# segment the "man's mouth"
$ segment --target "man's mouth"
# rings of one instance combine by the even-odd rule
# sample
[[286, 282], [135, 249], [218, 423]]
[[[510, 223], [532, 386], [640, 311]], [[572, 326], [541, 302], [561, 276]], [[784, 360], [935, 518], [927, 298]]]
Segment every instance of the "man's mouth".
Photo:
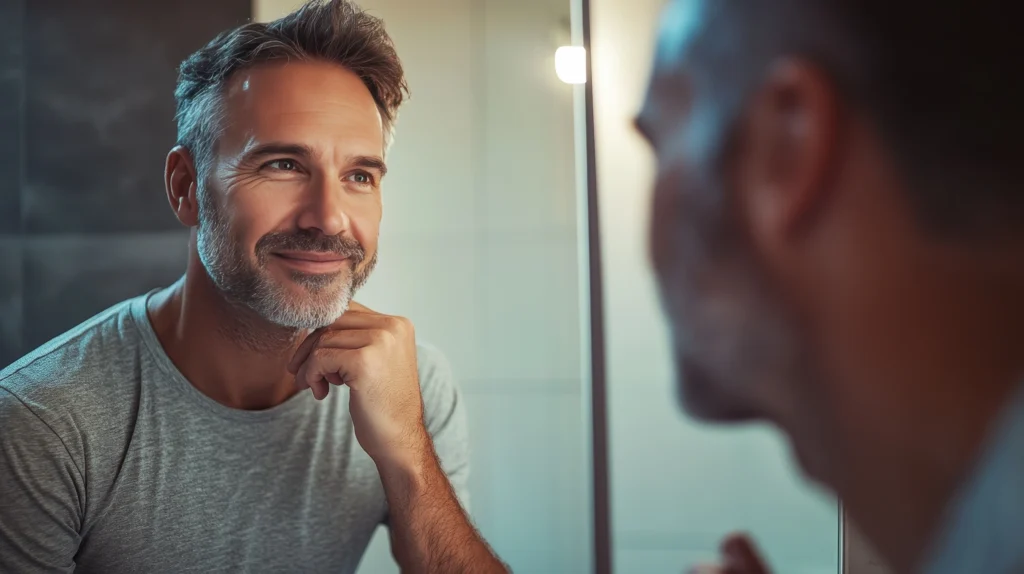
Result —
[[306, 273], [319, 274], [337, 273], [349, 265], [350, 258], [336, 253], [324, 252], [296, 251], [279, 251], [271, 254], [277, 259], [289, 267]]

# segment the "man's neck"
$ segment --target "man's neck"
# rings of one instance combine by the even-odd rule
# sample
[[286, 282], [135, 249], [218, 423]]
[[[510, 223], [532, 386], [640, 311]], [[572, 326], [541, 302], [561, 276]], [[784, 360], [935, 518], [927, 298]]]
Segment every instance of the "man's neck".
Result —
[[[965, 397], [957, 406], [928, 403], [937, 409], [928, 417], [906, 416], [898, 421], [884, 420], [892, 414], [878, 413], [878, 418], [857, 431], [858, 438], [848, 440], [842, 449], [845, 474], [839, 481], [837, 491], [851, 517], [866, 534], [896, 572], [917, 572], [941, 530], [951, 503], [975, 470], [1002, 406], [998, 400], [971, 400]], [[949, 422], [939, 430], [936, 419], [940, 414]]]
[[833, 435], [836, 457], [830, 465], [827, 481], [835, 488], [852, 518], [897, 572], [916, 572], [940, 533], [950, 504], [975, 472], [1000, 417], [1024, 375], [1024, 310], [1019, 302], [1020, 280], [995, 280], [979, 289], [949, 287], [957, 279], [949, 278], [941, 296], [922, 294], [934, 303], [931, 313], [893, 317], [893, 329], [901, 324], [916, 325], [917, 335], [906, 334], [898, 352], [905, 354], [904, 360], [886, 365], [881, 369], [848, 373], [842, 396], [833, 397], [836, 429]]
[[149, 316], [161, 344], [172, 361], [190, 383], [206, 395], [229, 407], [250, 410], [266, 409], [282, 403], [295, 394], [294, 379], [287, 371], [286, 366], [306, 332], [272, 325], [248, 309], [228, 302], [212, 282], [194, 252], [185, 276], [173, 285], [153, 296], [148, 307]]

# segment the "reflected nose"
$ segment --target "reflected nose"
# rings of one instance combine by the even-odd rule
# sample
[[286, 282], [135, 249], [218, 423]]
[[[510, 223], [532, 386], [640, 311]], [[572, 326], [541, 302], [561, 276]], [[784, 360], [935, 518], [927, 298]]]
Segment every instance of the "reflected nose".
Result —
[[345, 234], [350, 230], [351, 221], [346, 210], [345, 194], [341, 182], [330, 178], [317, 178], [318, 182], [309, 189], [308, 195], [297, 223], [302, 230], [315, 231], [327, 236], [333, 236]]

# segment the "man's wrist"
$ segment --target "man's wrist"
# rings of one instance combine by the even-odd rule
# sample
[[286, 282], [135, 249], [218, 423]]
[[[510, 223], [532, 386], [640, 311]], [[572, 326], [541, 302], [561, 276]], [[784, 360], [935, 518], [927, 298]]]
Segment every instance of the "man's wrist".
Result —
[[421, 436], [417, 437], [409, 446], [401, 449], [396, 449], [381, 456], [375, 457], [374, 461], [384, 484], [388, 490], [397, 489], [410, 495], [420, 494], [430, 490], [432, 483], [436, 482], [436, 475], [440, 470], [429, 434], [424, 429]]

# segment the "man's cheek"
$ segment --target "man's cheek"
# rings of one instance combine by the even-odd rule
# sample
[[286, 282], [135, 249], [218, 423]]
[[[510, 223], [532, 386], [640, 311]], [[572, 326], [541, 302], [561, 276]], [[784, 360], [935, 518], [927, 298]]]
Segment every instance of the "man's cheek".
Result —
[[678, 236], [677, 227], [680, 223], [678, 217], [680, 207], [678, 192], [669, 190], [663, 185], [659, 185], [655, 191], [652, 204], [651, 223], [649, 241], [650, 256], [657, 272], [664, 277], [675, 258], [675, 251], [674, 238]]

